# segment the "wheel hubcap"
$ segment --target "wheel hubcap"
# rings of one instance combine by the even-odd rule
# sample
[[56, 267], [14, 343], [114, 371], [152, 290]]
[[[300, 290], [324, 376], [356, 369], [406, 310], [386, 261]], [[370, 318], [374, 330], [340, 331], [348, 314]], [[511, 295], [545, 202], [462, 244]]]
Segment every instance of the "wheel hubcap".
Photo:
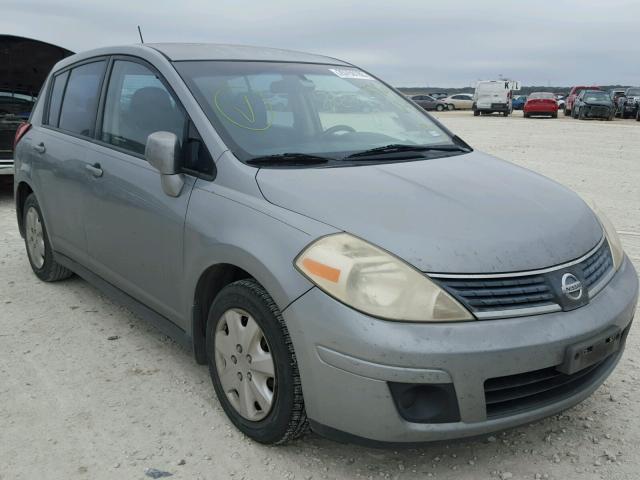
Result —
[[236, 411], [243, 417], [252, 421], [258, 421], [266, 417], [271, 409], [273, 403], [276, 385], [275, 368], [269, 345], [261, 329], [249, 313], [240, 309], [230, 309], [223, 314], [218, 324], [215, 335], [214, 348], [216, 367], [219, 379], [225, 394]]
[[39, 270], [43, 266], [45, 259], [45, 246], [42, 225], [38, 211], [34, 207], [30, 207], [27, 212], [25, 229], [26, 227], [26, 237], [27, 249], [32, 262]]

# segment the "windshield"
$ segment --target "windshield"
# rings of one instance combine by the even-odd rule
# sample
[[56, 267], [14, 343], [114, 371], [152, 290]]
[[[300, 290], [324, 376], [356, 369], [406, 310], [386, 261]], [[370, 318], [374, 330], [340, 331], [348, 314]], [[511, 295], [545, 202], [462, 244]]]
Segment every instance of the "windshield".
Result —
[[553, 93], [539, 92], [533, 92], [529, 97], [529, 99], [550, 99], [555, 100], [556, 98]]
[[417, 107], [382, 83], [359, 69], [332, 65], [263, 62], [185, 61], [175, 63], [176, 68], [224, 141], [237, 157], [244, 161], [259, 157], [289, 153], [313, 154], [334, 159], [343, 159], [350, 154], [388, 145], [453, 145], [451, 137]]
[[584, 97], [584, 102], [609, 100], [609, 96], [604, 92], [593, 91], [591, 92], [585, 92]]
[[627, 95], [632, 96], [640, 96], [640, 88], [632, 88], [634, 89], [630, 89], [627, 91]]

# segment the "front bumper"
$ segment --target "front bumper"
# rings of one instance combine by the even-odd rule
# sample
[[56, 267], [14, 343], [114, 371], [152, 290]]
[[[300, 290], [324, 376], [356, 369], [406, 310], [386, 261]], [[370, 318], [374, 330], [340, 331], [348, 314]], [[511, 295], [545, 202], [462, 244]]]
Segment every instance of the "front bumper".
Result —
[[[381, 442], [412, 443], [478, 435], [527, 423], [553, 414], [575, 405], [593, 393], [612, 371], [622, 353], [622, 349], [608, 359], [579, 391], [512, 415], [488, 419], [485, 399], [484, 380], [558, 366], [563, 362], [567, 347], [596, 335], [613, 326], [626, 329], [632, 321], [638, 297], [638, 278], [627, 258], [608, 285], [586, 306], [572, 311], [517, 318], [442, 324], [425, 324], [382, 321], [357, 312], [334, 300], [315, 287], [283, 311], [293, 341], [300, 370], [307, 413], [313, 425], [321, 426], [324, 431], [338, 431], [363, 439]], [[390, 383], [453, 384], [459, 408], [459, 421], [446, 423], [416, 423], [405, 420], [399, 413], [389, 387]]]

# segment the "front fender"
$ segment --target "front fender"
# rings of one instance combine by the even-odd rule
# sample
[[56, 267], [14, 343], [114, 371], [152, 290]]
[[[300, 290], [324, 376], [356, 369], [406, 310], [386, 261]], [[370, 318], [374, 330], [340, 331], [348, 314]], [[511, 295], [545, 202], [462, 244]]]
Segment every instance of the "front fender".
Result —
[[[311, 288], [312, 284], [295, 269], [293, 262], [297, 255], [312, 241], [320, 236], [336, 232], [333, 228], [287, 211], [282, 213], [298, 216], [298, 225], [294, 225], [266, 212], [270, 209], [278, 208], [261, 199], [254, 198], [255, 206], [218, 194], [211, 188], [195, 186], [191, 197], [185, 227], [184, 258], [185, 278], [183, 295], [185, 312], [185, 319], [189, 317], [198, 281], [206, 269], [215, 264], [231, 264], [244, 270], [257, 280], [270, 294], [280, 309], [284, 310], [289, 304]], [[312, 228], [302, 229], [300, 223], [306, 223]], [[260, 210], [256, 205], [265, 207]]]

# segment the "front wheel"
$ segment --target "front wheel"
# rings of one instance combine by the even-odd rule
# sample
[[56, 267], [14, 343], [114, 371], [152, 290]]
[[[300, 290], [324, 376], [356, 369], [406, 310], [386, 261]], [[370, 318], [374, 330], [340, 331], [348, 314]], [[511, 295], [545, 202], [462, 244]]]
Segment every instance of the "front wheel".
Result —
[[39, 204], [34, 194], [30, 194], [25, 201], [23, 208], [23, 214], [24, 236], [27, 253], [28, 258], [32, 269], [38, 278], [46, 282], [52, 282], [62, 280], [71, 276], [74, 273], [62, 266], [55, 261], [53, 255], [53, 251], [44, 222]]
[[447, 104], [447, 109], [451, 111], [455, 110], [455, 105], [453, 104]]
[[308, 425], [296, 357], [288, 331], [278, 307], [263, 287], [254, 280], [240, 280], [225, 287], [214, 300], [209, 313], [207, 327], [207, 352], [210, 373], [217, 396], [226, 414], [237, 428], [252, 439], [264, 444], [281, 444], [298, 437], [304, 433]]
[[565, 105], [563, 112], [565, 117], [566, 116], [571, 116], [571, 110], [567, 109]]
[[473, 111], [474, 116], [478, 116], [480, 115], [480, 111], [476, 110]]
[[436, 107], [436, 109], [438, 112], [442, 112], [444, 109], [445, 108], [444, 105], [440, 104], [439, 103]]

